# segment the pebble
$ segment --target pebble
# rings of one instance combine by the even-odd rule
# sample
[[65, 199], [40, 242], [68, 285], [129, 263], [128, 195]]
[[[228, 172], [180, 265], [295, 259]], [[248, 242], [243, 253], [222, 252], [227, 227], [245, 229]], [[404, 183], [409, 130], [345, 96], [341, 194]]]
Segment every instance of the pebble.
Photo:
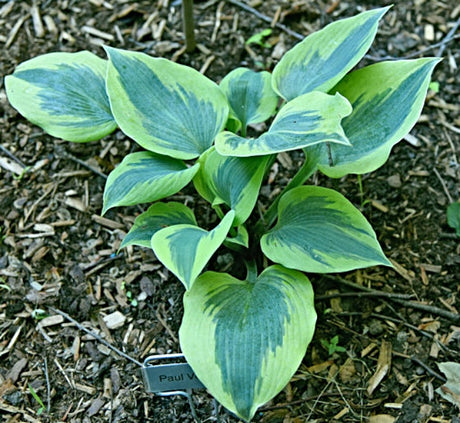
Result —
[[401, 179], [398, 173], [387, 178], [387, 182], [391, 188], [400, 188], [402, 185]]

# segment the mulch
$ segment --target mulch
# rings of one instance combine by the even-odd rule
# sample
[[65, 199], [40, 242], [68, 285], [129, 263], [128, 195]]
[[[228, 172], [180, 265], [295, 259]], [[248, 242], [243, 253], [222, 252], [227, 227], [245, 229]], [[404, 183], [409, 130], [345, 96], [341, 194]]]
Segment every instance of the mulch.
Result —
[[[182, 312], [182, 286], [156, 259], [150, 251], [131, 246], [118, 253], [118, 246], [142, 207], [127, 207], [109, 211], [103, 219], [100, 215], [105, 177], [135, 146], [119, 131], [97, 143], [75, 144], [52, 138], [25, 120], [7, 102], [2, 78], [0, 91], [0, 414], [5, 422], [194, 422], [186, 397], [164, 398], [145, 393], [138, 365], [149, 355], [179, 352], [177, 335]], [[422, 422], [459, 423], [459, 408], [436, 393], [447, 378], [436, 365], [460, 359], [459, 279], [460, 243], [446, 220], [446, 206], [460, 197], [460, 173], [459, 38], [460, 6], [453, 0], [396, 2], [382, 21], [375, 43], [360, 66], [384, 59], [435, 56], [443, 57], [433, 76], [440, 90], [430, 90], [421, 118], [408, 137], [395, 147], [387, 165], [359, 180], [353, 175], [335, 181], [316, 174], [311, 182], [335, 188], [361, 209], [374, 227], [385, 252], [395, 265], [394, 269], [372, 268], [339, 275], [310, 275], [317, 295], [318, 327], [300, 369], [283, 392], [259, 410], [254, 422]], [[304, 36], [337, 19], [391, 2], [364, 1], [212, 0], [195, 2], [197, 51], [185, 52], [179, 1], [76, 0], [0, 1], [0, 75], [10, 74], [21, 61], [47, 52], [90, 50], [104, 58], [103, 44], [148, 53], [192, 66], [218, 82], [234, 67], [245, 66], [255, 70], [272, 69], [283, 53]], [[280, 155], [270, 178], [262, 188], [263, 202], [268, 202], [288, 181], [303, 158], [297, 153]], [[237, 422], [204, 391], [194, 391], [193, 399], [198, 417], [203, 421]], [[173, 198], [195, 208], [206, 224], [205, 205], [187, 188]], [[232, 256], [223, 250], [209, 266], [216, 270], [232, 267]], [[246, 39], [269, 27], [268, 47], [245, 43]]]

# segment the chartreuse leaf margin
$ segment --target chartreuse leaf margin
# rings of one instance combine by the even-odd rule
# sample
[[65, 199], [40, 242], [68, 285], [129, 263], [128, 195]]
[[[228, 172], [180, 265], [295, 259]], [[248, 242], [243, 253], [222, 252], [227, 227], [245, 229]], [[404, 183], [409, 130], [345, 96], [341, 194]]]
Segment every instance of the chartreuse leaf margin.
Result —
[[227, 120], [229, 108], [225, 95], [215, 83], [192, 68], [161, 58], [154, 58], [142, 53], [132, 52], [106, 47], [109, 58], [109, 64], [107, 74], [107, 89], [113, 114], [122, 131], [147, 150], [185, 160], [196, 158], [210, 147], [215, 137], [223, 128]]
[[245, 222], [251, 213], [257, 200], [258, 194], [270, 156], [256, 157], [227, 157], [221, 155], [212, 148], [201, 156], [199, 160], [200, 168], [193, 181], [196, 188], [200, 195], [212, 204], [217, 205], [224, 203], [231, 209], [235, 211], [235, 220], [234, 225], [239, 225]]
[[227, 213], [219, 224], [214, 229], [209, 232], [197, 226], [186, 224], [175, 225], [167, 227], [156, 232], [151, 239], [151, 246], [158, 259], [172, 272], [173, 272], [184, 285], [186, 289], [190, 289], [195, 280], [202, 271], [214, 253], [221, 245], [224, 241], [232, 225], [235, 214], [233, 210]]
[[256, 139], [243, 137], [227, 131], [220, 132], [216, 138], [216, 149], [220, 154], [225, 155], [243, 157], [265, 155], [298, 149], [324, 142], [336, 143], [350, 145], [348, 140], [341, 126], [341, 119], [353, 112], [348, 100], [338, 93], [331, 95], [320, 92], [312, 92], [296, 98], [287, 103], [276, 116], [268, 131]]
[[123, 239], [119, 249], [132, 245], [136, 245], [148, 248], [151, 248], [151, 238], [156, 232], [166, 227], [180, 224], [197, 225], [193, 211], [182, 203], [174, 202], [170, 202], [166, 203], [158, 202], [149, 207], [148, 210], [137, 216], [132, 227]]
[[361, 13], [356, 16], [331, 23], [321, 30], [308, 36], [285, 54], [273, 70], [273, 88], [284, 99], [289, 100], [312, 91], [318, 91], [327, 92], [359, 62], [369, 48], [376, 34], [379, 21], [389, 8], [385, 7]]
[[104, 192], [103, 214], [112, 207], [121, 206], [127, 206], [142, 203], [152, 202], [166, 197], [176, 193], [190, 182], [200, 167], [198, 163], [188, 168], [184, 162], [170, 157], [160, 155], [146, 151], [128, 154], [123, 160], [110, 174], [107, 180]]
[[51, 53], [33, 58], [19, 65], [12, 75], [5, 76], [5, 86], [7, 95], [10, 102], [23, 116], [53, 136], [75, 142], [86, 142], [100, 139], [114, 131], [117, 125], [112, 115], [105, 87], [106, 61], [87, 51], [75, 53]]
[[378, 265], [392, 266], [383, 253], [372, 228], [363, 215], [344, 197], [336, 191], [326, 188], [314, 186], [302, 186], [291, 190], [280, 198], [278, 214], [278, 221], [275, 227], [261, 238], [261, 248], [268, 258], [287, 267], [308, 272], [323, 273], [343, 272], [355, 269]]
[[259, 406], [270, 400], [287, 384], [301, 362], [314, 331], [316, 318], [313, 302], [313, 290], [307, 277], [299, 272], [277, 265], [266, 268], [255, 281], [242, 281], [224, 273], [206, 272], [197, 279], [192, 287], [184, 296], [184, 315], [179, 334], [181, 348], [198, 377], [219, 401], [227, 408], [245, 421], [250, 421]]
[[305, 150], [307, 157], [315, 163], [320, 171], [330, 177], [339, 178], [349, 173], [362, 174], [376, 170], [386, 162], [393, 146], [403, 138], [410, 131], [417, 121], [422, 110], [433, 70], [440, 59], [432, 58], [423, 59], [382, 62], [355, 71], [346, 76], [333, 90], [346, 97], [352, 104], [353, 112], [342, 121], [343, 128], [353, 148], [341, 146], [335, 144], [314, 146]]

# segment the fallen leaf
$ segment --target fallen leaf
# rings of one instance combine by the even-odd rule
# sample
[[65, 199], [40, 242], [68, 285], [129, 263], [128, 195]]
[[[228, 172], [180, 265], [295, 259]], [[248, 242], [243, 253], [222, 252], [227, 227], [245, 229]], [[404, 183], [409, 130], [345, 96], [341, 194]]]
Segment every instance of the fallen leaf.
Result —
[[373, 375], [368, 381], [367, 392], [370, 397], [374, 391], [389, 371], [391, 364], [392, 345], [388, 342], [383, 340], [380, 349], [379, 357], [377, 363], [377, 367], [376, 371]]
[[442, 363], [437, 363], [438, 367], [442, 373], [444, 373], [447, 379], [447, 382], [439, 388], [435, 390], [441, 397], [455, 405], [460, 409], [460, 364], [453, 362], [446, 362]]

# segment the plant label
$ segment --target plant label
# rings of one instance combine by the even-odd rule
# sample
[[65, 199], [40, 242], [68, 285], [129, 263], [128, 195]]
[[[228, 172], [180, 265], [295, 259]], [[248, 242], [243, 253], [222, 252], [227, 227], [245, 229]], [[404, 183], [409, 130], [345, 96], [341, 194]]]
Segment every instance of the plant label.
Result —
[[142, 373], [147, 393], [148, 392], [154, 393], [159, 392], [164, 392], [176, 390], [195, 389], [205, 388], [199, 380], [188, 363], [172, 363], [170, 364], [165, 364], [152, 366], [150, 365], [144, 365], [142, 368]]

